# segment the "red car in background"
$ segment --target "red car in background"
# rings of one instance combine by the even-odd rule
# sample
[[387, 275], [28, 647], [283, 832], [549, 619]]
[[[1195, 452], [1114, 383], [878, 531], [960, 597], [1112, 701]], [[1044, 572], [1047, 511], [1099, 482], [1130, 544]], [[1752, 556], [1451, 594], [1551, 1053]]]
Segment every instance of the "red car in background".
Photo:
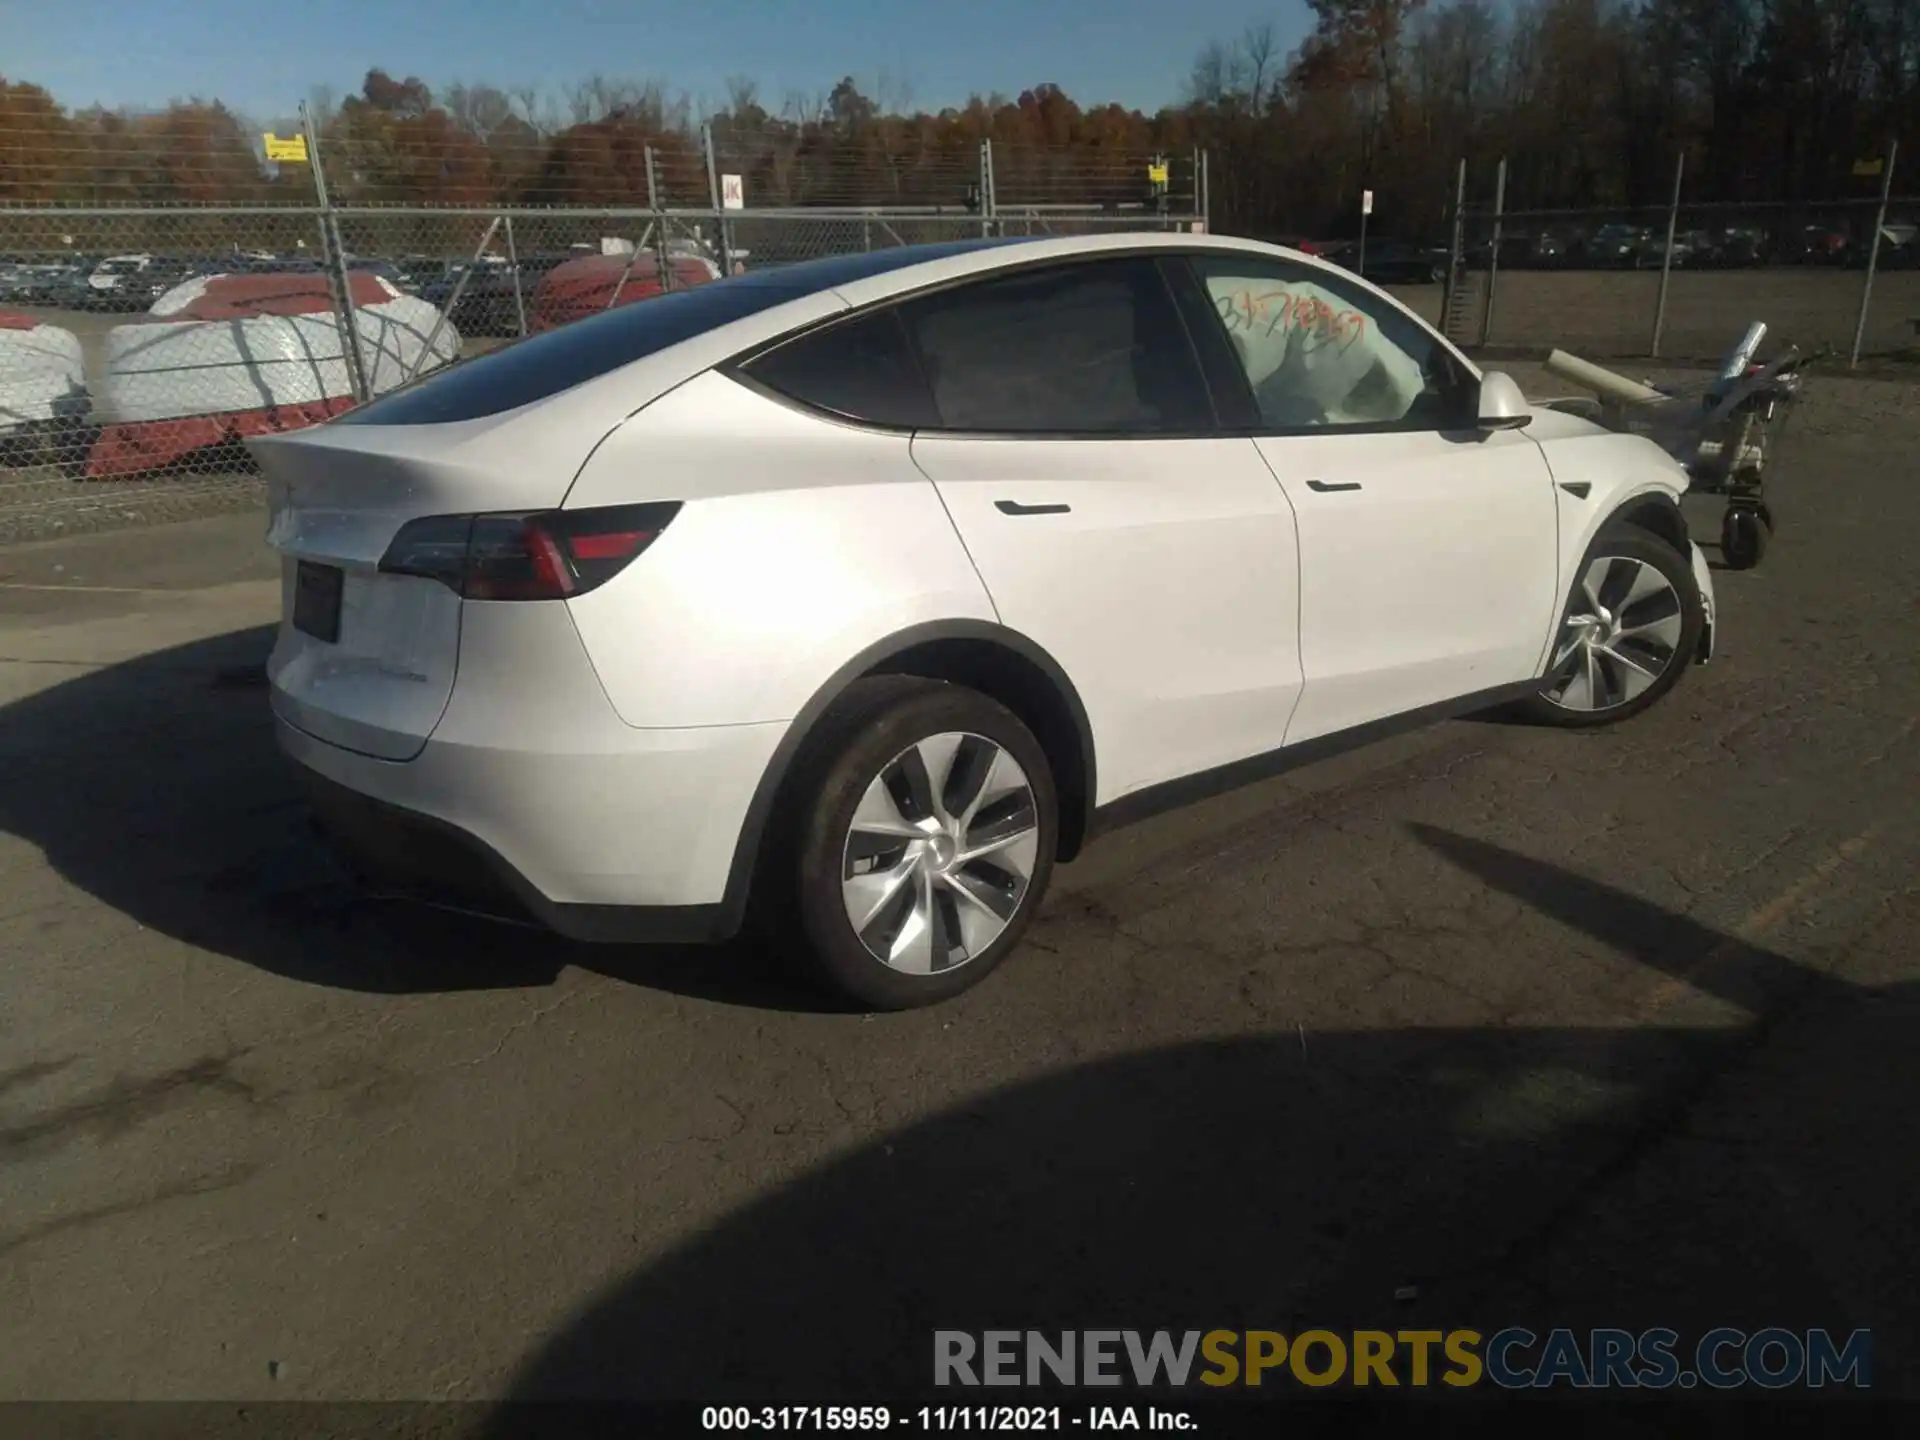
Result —
[[557, 265], [540, 280], [529, 305], [528, 324], [529, 333], [549, 330], [604, 310], [709, 282], [720, 277], [712, 262], [696, 256], [670, 255], [665, 259], [647, 250], [631, 255], [588, 255]]
[[1333, 253], [1352, 242], [1332, 240], [1320, 240], [1301, 237], [1282, 237], [1270, 242], [1311, 255], [1319, 256]]

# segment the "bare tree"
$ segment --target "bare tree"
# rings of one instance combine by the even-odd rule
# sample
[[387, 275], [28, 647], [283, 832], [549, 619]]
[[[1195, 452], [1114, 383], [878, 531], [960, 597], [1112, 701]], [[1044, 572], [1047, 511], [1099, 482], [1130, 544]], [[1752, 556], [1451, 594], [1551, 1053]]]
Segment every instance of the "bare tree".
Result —
[[1241, 85], [1249, 108], [1257, 114], [1261, 109], [1278, 66], [1279, 49], [1274, 26], [1270, 20], [1248, 26], [1239, 43], [1238, 61]]
[[756, 125], [764, 121], [766, 113], [759, 103], [759, 87], [758, 82], [744, 75], [731, 75], [726, 80], [727, 99], [726, 114], [734, 124]]
[[505, 92], [490, 85], [457, 82], [443, 90], [440, 104], [461, 128], [484, 140], [515, 114], [513, 102]]
[[911, 76], [903, 71], [883, 68], [875, 79], [874, 99], [882, 116], [904, 116], [910, 111], [917, 87]]
[[570, 87], [567, 93], [567, 104], [572, 121], [575, 125], [594, 123], [631, 110], [643, 100], [643, 89], [632, 81], [616, 79], [596, 73]]
[[1189, 101], [1202, 106], [1222, 107], [1231, 101], [1236, 88], [1233, 56], [1226, 45], [1217, 40], [1208, 42], [1196, 57], [1187, 82], [1186, 90]]
[[827, 91], [821, 90], [805, 91], [797, 89], [791, 89], [786, 92], [781, 111], [782, 117], [798, 127], [816, 126], [824, 120], [828, 109]]
[[551, 98], [536, 85], [522, 84], [510, 88], [507, 92], [515, 114], [538, 133], [548, 135], [559, 128], [557, 110]]

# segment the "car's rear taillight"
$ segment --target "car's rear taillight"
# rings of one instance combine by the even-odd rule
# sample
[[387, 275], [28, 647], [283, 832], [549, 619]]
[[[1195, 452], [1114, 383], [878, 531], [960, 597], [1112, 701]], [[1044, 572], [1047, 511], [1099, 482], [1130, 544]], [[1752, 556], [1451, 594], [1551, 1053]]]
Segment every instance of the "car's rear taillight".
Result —
[[680, 509], [679, 501], [527, 514], [486, 514], [424, 517], [406, 523], [393, 539], [378, 568], [384, 573], [416, 575], [438, 580], [468, 599], [507, 600], [560, 600], [584, 594], [616, 575], [654, 540]]

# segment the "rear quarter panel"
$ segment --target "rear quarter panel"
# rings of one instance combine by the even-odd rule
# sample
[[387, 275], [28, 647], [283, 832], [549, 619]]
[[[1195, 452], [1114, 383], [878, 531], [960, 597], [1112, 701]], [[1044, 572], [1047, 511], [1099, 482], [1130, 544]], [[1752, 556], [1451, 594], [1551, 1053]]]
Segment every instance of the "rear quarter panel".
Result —
[[651, 729], [791, 720], [840, 667], [863, 649], [915, 624], [945, 619], [995, 620], [995, 611], [932, 484], [912, 465], [908, 437], [867, 431], [813, 417], [710, 371], [647, 408], [596, 450], [567, 500], [569, 508], [672, 498], [685, 504], [663, 535], [613, 581], [569, 604], [583, 640], [616, 711], [630, 725]]

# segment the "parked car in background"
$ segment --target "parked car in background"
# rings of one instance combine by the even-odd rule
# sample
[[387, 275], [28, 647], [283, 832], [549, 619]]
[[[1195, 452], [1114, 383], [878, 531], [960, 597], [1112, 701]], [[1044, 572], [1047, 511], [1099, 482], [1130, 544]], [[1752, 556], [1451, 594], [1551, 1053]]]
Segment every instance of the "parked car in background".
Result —
[[[1559, 233], [1503, 227], [1498, 249], [1498, 263], [1501, 269], [1545, 269], [1554, 268], [1566, 262], [1567, 240]], [[1494, 256], [1494, 243], [1490, 237], [1467, 250], [1470, 268], [1487, 269]], [[1439, 251], [1443, 272], [1447, 253]]]
[[[1649, 231], [1637, 251], [1633, 262], [1636, 268], [1658, 270], [1668, 263], [1668, 239], [1664, 232]], [[1676, 269], [1694, 266], [1699, 261], [1698, 236], [1690, 232], [1676, 231], [1671, 240], [1671, 267]]]
[[[1909, 221], [1890, 220], [1880, 227], [1878, 252], [1873, 263], [1880, 269], [1903, 269], [1914, 268], [1920, 255], [1920, 227]], [[1870, 260], [1869, 242], [1856, 247], [1849, 257], [1849, 263], [1858, 268], [1864, 268]]]
[[82, 277], [73, 266], [63, 263], [28, 262], [0, 266], [0, 302], [30, 306], [53, 306], [73, 290]]
[[246, 273], [314, 274], [322, 272], [324, 267], [316, 260], [302, 256], [272, 258], [252, 261], [246, 268]]
[[670, 254], [663, 263], [659, 255], [649, 250], [628, 257], [586, 250], [551, 270], [535, 288], [529, 303], [529, 331], [545, 331], [612, 309], [721, 279], [718, 267], [700, 254]]
[[404, 274], [394, 262], [370, 258], [354, 258], [349, 267], [352, 271], [370, 274], [385, 280], [403, 293], [413, 293], [410, 287], [404, 282]]
[[1299, 251], [1306, 254], [1327, 257], [1351, 245], [1353, 241], [1343, 240], [1317, 239], [1301, 236], [1284, 236], [1268, 242]]
[[139, 272], [125, 277], [115, 292], [116, 302], [111, 308], [124, 312], [148, 309], [157, 300], [178, 285], [193, 278], [221, 273], [223, 268], [219, 259], [158, 256]]
[[1759, 268], [1771, 262], [1773, 248], [1765, 230], [1756, 226], [1724, 227], [1707, 233], [1707, 245], [1703, 264], [1716, 268]]
[[542, 280], [557, 266], [579, 256], [574, 251], [522, 256], [514, 266], [502, 260], [484, 262], [470, 274], [464, 262], [451, 267], [441, 278], [419, 287], [415, 293], [447, 314], [450, 321], [465, 336], [518, 337], [522, 312], [532, 321], [533, 298]]
[[1674, 265], [1692, 268], [1716, 268], [1720, 263], [1719, 240], [1709, 231], [1702, 229], [1676, 231]]
[[1643, 228], [1621, 223], [1614, 223], [1601, 226], [1578, 242], [1575, 256], [1576, 262], [1588, 268], [1633, 268], [1639, 264], [1641, 254], [1651, 241], [1651, 233]]
[[419, 294], [422, 288], [446, 278], [449, 272], [458, 262], [441, 257], [432, 257], [421, 255], [405, 255], [395, 262], [394, 282], [408, 293]]
[[127, 285], [128, 277], [136, 277], [153, 262], [153, 256], [145, 253], [110, 256], [100, 262], [87, 277], [82, 308], [110, 311], [144, 307], [138, 301], [141, 291]]
[[1775, 257], [1777, 263], [1801, 265], [1840, 265], [1846, 262], [1851, 248], [1849, 238], [1844, 232], [1825, 225], [1808, 225], [1785, 232], [1780, 238]]
[[[1540, 231], [1523, 237], [1513, 262], [1518, 268], [1547, 269], [1557, 268], [1567, 263], [1569, 242], [1566, 236], [1554, 231]], [[1507, 265], [1508, 259], [1503, 254], [1502, 263]]]
[[1434, 247], [1390, 239], [1376, 240], [1369, 238], [1363, 255], [1357, 243], [1328, 258], [1376, 284], [1397, 285], [1443, 283], [1446, 276], [1448, 253], [1444, 247]]

